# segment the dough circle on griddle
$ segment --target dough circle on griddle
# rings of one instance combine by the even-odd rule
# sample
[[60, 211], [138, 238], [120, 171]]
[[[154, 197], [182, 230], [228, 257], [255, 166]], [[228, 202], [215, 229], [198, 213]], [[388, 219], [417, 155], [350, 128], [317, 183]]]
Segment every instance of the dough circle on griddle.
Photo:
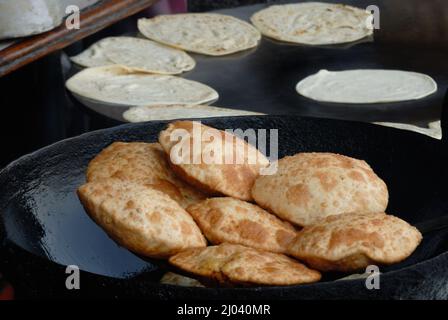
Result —
[[277, 40], [295, 43], [311, 45], [323, 45], [344, 43], [351, 42], [361, 39], [373, 33], [373, 28], [368, 28], [369, 22], [371, 26], [371, 14], [362, 9], [346, 5], [315, 2], [307, 2], [305, 3], [278, 5], [274, 5], [255, 13], [251, 18], [252, 23], [266, 36]]
[[95, 67], [116, 64], [120, 65], [132, 71], [162, 74], [178, 74], [193, 69], [196, 63], [187, 53], [149, 40], [132, 37], [107, 37], [95, 43], [77, 56], [71, 57], [71, 60], [80, 65], [87, 67]]
[[83, 97], [92, 99], [103, 102], [122, 105], [133, 106], [155, 105], [166, 104], [198, 104], [210, 102], [218, 99], [218, 93], [213, 89], [201, 83], [175, 76], [140, 73], [134, 73], [118, 65], [107, 66], [85, 69], [72, 77], [66, 82], [66, 86], [70, 91]]
[[163, 105], [145, 106], [133, 107], [123, 113], [123, 118], [130, 122], [141, 122], [159, 120], [169, 120], [191, 118], [225, 117], [231, 116], [254, 115], [261, 115], [261, 113], [249, 111], [202, 105], [181, 105]]
[[206, 13], [185, 13], [187, 14], [163, 15], [148, 19], [143, 18], [138, 20], [138, 28], [143, 35], [152, 40], [178, 48], [182, 49], [187, 51], [216, 56], [229, 54], [245, 50], [257, 46], [261, 36], [258, 30], [248, 23], [242, 20], [227, 15]]
[[424, 74], [413, 72], [394, 70], [368, 69], [360, 69], [358, 70], [334, 71], [322, 70], [317, 73], [307, 77], [299, 82], [296, 86], [297, 92], [303, 96], [317, 101], [339, 103], [355, 103], [359, 104], [397, 102], [420, 99], [430, 95], [437, 91], [437, 83], [430, 77]]

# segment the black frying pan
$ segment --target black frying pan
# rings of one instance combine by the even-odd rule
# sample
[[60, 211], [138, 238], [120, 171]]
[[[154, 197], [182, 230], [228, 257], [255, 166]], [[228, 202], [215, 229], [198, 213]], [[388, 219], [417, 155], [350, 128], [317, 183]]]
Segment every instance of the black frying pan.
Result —
[[[84, 172], [89, 161], [105, 147], [114, 141], [156, 141], [158, 132], [165, 126], [165, 121], [138, 124], [129, 124], [90, 133], [60, 142], [19, 159], [0, 172], [2, 191], [0, 195], [0, 268], [16, 287], [18, 297], [82, 296], [103, 297], [145, 297], [158, 299], [179, 298], [254, 298], [260, 299], [369, 298], [446, 298], [448, 273], [448, 229], [443, 229], [426, 232], [423, 242], [411, 257], [398, 265], [382, 268], [381, 290], [367, 290], [363, 280], [329, 281], [303, 286], [259, 288], [186, 288], [158, 284], [158, 280], [164, 271], [150, 261], [146, 261], [119, 247], [97, 226], [90, 220], [77, 199], [75, 190], [84, 180]], [[232, 128], [279, 129], [279, 157], [305, 151], [322, 151], [335, 152], [367, 160], [388, 185], [390, 192], [389, 213], [396, 215], [413, 224], [426, 223], [426, 228], [435, 229], [428, 222], [448, 214], [447, 140], [439, 141], [417, 134], [363, 123], [284, 116], [210, 118], [205, 123], [221, 129]], [[77, 265], [81, 270], [81, 290], [70, 291], [65, 289], [66, 265]]]

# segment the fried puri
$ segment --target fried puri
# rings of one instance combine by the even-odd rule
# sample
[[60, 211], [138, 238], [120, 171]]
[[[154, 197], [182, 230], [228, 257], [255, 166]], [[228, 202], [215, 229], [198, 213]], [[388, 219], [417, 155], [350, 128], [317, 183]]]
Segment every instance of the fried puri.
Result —
[[418, 230], [404, 221], [394, 216], [383, 213], [346, 213], [325, 218], [301, 230], [289, 249], [289, 254], [301, 260], [311, 267], [321, 271], [337, 271], [350, 272], [364, 269], [370, 264], [392, 264], [400, 262], [413, 253], [423, 237]]
[[159, 143], [150, 143], [134, 142], [130, 143], [120, 142], [115, 142], [103, 150], [89, 163], [87, 171], [87, 181], [97, 181], [109, 178], [115, 178], [123, 180], [127, 180], [150, 185], [154, 188], [165, 193], [185, 207], [204, 198], [203, 194], [176, 177], [170, 168], [164, 152]]
[[298, 262], [284, 255], [280, 254], [263, 251], [238, 245], [224, 243], [217, 246], [212, 246], [204, 248], [190, 249], [182, 252], [170, 258], [170, 263], [185, 272], [198, 276], [212, 279], [225, 284], [262, 285], [292, 285], [315, 282], [320, 280], [321, 276], [319, 272], [310, 269]]
[[243, 140], [230, 133], [205, 126], [199, 122], [185, 121], [172, 122], [159, 136], [159, 141], [165, 151], [174, 170], [182, 179], [208, 193], [229, 196], [248, 201], [252, 200], [251, 191], [253, 184], [261, 169], [269, 165], [267, 158], [254, 147]]
[[134, 252], [148, 257], [161, 258], [166, 258], [188, 248], [205, 247], [206, 241], [200, 230], [191, 217], [178, 203], [165, 194], [151, 187], [128, 181], [117, 179], [105, 179], [84, 184], [78, 190], [78, 195], [84, 207], [93, 220], [105, 230], [107, 234], [119, 244]]
[[300, 153], [278, 160], [278, 171], [272, 175], [259, 176], [255, 181], [252, 191], [253, 198], [262, 207], [274, 213], [281, 218], [300, 226], [307, 226], [324, 217], [349, 212], [384, 212], [388, 203], [388, 192], [386, 184], [377, 176], [369, 165], [364, 161], [337, 154], [327, 153]]
[[224, 197], [220, 198], [213, 198], [205, 200], [190, 206], [187, 209], [207, 238], [213, 244], [228, 243], [239, 244], [267, 251], [282, 253], [286, 253], [288, 247], [297, 234], [294, 228], [288, 223], [282, 221], [272, 214], [253, 204], [229, 197]]

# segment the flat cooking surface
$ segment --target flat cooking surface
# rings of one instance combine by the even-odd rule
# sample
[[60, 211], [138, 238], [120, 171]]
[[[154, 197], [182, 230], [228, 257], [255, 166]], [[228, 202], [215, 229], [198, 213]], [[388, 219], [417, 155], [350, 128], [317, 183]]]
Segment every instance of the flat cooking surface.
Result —
[[[263, 38], [257, 49], [223, 57], [210, 57], [192, 54], [197, 61], [197, 67], [192, 71], [183, 75], [187, 78], [197, 80], [213, 87], [220, 93], [220, 98], [215, 105], [253, 110], [270, 114], [296, 114], [306, 116], [369, 121], [387, 121], [420, 124], [439, 119], [442, 102], [448, 83], [448, 3], [443, 0], [364, 0], [346, 1], [326, 1], [351, 4], [364, 8], [370, 5], [377, 5], [381, 11], [380, 30], [375, 30], [374, 39], [367, 39], [357, 44], [321, 47], [315, 47], [286, 44]], [[315, 102], [298, 95], [295, 90], [296, 83], [303, 78], [321, 69], [340, 70], [356, 68], [375, 68], [400, 69], [425, 73], [433, 77], [440, 87], [437, 93], [423, 100], [391, 104], [357, 105], [343, 105]], [[265, 7], [264, 4], [216, 11], [248, 20], [252, 13]], [[123, 108], [103, 107], [96, 105], [95, 110], [120, 121]]]

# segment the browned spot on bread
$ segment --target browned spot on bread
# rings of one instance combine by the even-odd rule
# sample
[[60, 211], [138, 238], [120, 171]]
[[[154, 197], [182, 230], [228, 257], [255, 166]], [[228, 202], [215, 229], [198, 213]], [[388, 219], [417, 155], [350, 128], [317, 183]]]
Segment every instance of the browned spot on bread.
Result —
[[171, 128], [171, 126], [176, 129], [183, 129], [188, 131], [192, 130], [193, 126], [193, 122], [189, 121], [177, 121], [169, 125]]
[[239, 212], [243, 214], [249, 214], [249, 210], [248, 209], [241, 206], [236, 206], [235, 209]]
[[192, 232], [192, 230], [189, 224], [184, 221], [181, 224], [181, 230], [184, 235], [190, 235]]
[[212, 209], [208, 212], [210, 224], [211, 225], [216, 227], [220, 225], [220, 222], [223, 216], [222, 212], [218, 210]]
[[242, 238], [246, 239], [250, 239], [260, 243], [264, 242], [268, 236], [268, 232], [263, 226], [258, 223], [248, 220], [245, 219], [240, 221], [237, 226], [236, 229]]
[[356, 181], [363, 182], [365, 182], [364, 176], [360, 172], [356, 170], [352, 170], [348, 175], [350, 178]]
[[275, 235], [277, 243], [281, 246], [287, 248], [294, 239], [296, 235], [296, 233], [294, 232], [289, 232], [282, 230], [278, 230]]
[[367, 233], [363, 230], [351, 228], [344, 230], [337, 230], [333, 232], [330, 239], [329, 246], [330, 250], [336, 247], [341, 246], [349, 246], [353, 244], [358, 242], [362, 242], [366, 241], [367, 245], [371, 245], [378, 248], [382, 248], [384, 246], [384, 242], [377, 232]]
[[335, 188], [337, 186], [338, 182], [333, 176], [329, 174], [322, 171], [317, 171], [313, 176], [317, 178], [325, 191], [329, 192]]
[[236, 167], [232, 164], [225, 164], [223, 167], [223, 175], [226, 180], [231, 184], [233, 185], [237, 185], [242, 182], [240, 181], [242, 180], [239, 174], [239, 171], [237, 167]]
[[93, 193], [94, 196], [99, 196], [97, 197], [102, 196], [106, 193], [104, 193], [103, 190], [94, 190]]
[[384, 223], [384, 221], [380, 219], [375, 219], [371, 221], [371, 224], [377, 226], [382, 226]]
[[279, 271], [278, 268], [272, 267], [268, 267], [270, 266], [263, 268], [264, 271], [268, 273], [274, 273]]
[[130, 200], [126, 203], [126, 205], [125, 209], [133, 209], [135, 208], [135, 204], [134, 201]]
[[236, 274], [240, 274], [240, 275], [244, 273], [244, 272], [243, 268], [239, 267], [234, 270]]
[[311, 199], [311, 194], [309, 191], [307, 186], [303, 184], [300, 184], [293, 186], [288, 189], [286, 195], [287, 199], [292, 203], [298, 206], [304, 207], [308, 204]]
[[189, 176], [187, 172], [180, 166], [174, 164], [170, 162], [169, 165], [173, 172], [180, 178], [188, 183], [188, 184], [193, 186], [199, 189], [203, 192], [209, 195], [217, 195], [221, 194], [192, 176]]
[[150, 221], [153, 223], [159, 223], [161, 220], [161, 216], [159, 212], [155, 212], [150, 215]]
[[170, 196], [173, 200], [178, 201], [182, 201], [182, 195], [180, 191], [175, 185], [171, 183], [166, 180], [160, 179], [158, 179], [155, 183], [151, 184], [150, 185], [154, 188]]
[[357, 191], [353, 197], [353, 201], [357, 206], [358, 211], [363, 212], [368, 212], [369, 203], [364, 194], [358, 192]]

